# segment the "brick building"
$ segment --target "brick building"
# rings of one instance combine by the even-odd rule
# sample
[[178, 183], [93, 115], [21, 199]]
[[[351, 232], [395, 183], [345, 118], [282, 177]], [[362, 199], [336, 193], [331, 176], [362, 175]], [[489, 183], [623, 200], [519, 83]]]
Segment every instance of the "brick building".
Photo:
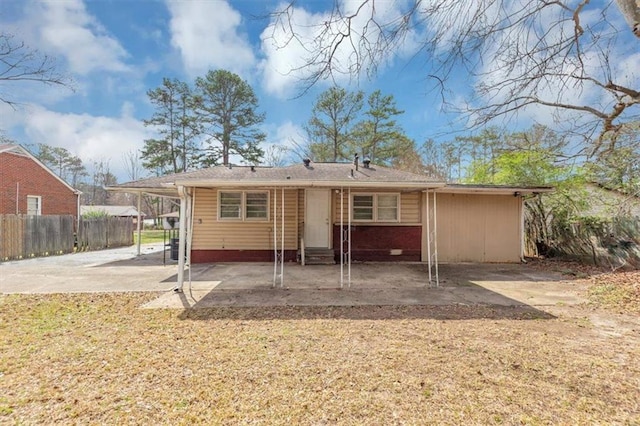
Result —
[[69, 215], [78, 216], [80, 191], [74, 189], [20, 145], [14, 144], [0, 144], [0, 214], [56, 215]]

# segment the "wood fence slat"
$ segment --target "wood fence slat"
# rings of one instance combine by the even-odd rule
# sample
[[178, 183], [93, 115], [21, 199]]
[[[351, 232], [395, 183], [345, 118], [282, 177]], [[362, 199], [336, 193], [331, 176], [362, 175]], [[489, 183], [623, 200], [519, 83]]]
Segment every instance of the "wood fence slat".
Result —
[[84, 219], [80, 218], [76, 231], [76, 220], [72, 215], [54, 216], [0, 215], [0, 261], [67, 253], [71, 253], [75, 250], [81, 251], [98, 250], [113, 247], [133, 245], [133, 221], [129, 218], [117, 218], [111, 217]]

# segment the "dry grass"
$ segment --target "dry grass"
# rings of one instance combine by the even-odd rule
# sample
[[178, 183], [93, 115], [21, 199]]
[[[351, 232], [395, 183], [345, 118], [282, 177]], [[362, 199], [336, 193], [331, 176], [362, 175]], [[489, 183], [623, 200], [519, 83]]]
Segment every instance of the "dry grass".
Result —
[[589, 291], [589, 297], [593, 304], [620, 313], [628, 313], [640, 315], [640, 271], [627, 271], [614, 274], [602, 274], [591, 277]]
[[637, 338], [606, 336], [597, 333], [580, 308], [573, 314], [554, 317], [527, 309], [483, 307], [215, 308], [183, 312], [138, 309], [152, 294], [86, 295], [0, 296], [0, 423], [157, 424], [381, 424], [638, 424], [640, 420], [640, 351]]

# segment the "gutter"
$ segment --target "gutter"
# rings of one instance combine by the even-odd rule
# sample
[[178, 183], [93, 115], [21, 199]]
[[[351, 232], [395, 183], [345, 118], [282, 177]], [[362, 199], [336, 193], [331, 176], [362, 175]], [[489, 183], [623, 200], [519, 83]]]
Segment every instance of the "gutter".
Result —
[[267, 181], [223, 181], [201, 180], [178, 180], [173, 184], [162, 184], [166, 188], [170, 188], [176, 186], [223, 188], [254, 188], [259, 187], [272, 188], [276, 187], [305, 188], [333, 188], [337, 187], [354, 188], [391, 188], [434, 189], [443, 187], [447, 184], [436, 182], [384, 182], [360, 181], [355, 179], [346, 181], [320, 181], [298, 180], [276, 181], [271, 182]]

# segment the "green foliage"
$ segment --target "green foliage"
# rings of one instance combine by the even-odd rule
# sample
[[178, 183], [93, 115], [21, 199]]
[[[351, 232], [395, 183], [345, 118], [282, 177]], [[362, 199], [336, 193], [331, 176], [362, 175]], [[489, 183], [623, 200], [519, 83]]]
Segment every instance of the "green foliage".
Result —
[[92, 210], [82, 214], [82, 218], [85, 219], [100, 219], [104, 218], [109, 217], [109, 215], [106, 211], [102, 210]]
[[606, 141], [609, 149], [601, 151], [593, 160], [588, 162], [586, 166], [590, 176], [590, 179], [607, 188], [616, 190], [628, 194], [640, 195], [640, 121], [636, 121], [625, 126], [614, 139], [610, 137]]
[[352, 135], [354, 123], [362, 107], [364, 94], [360, 91], [356, 92], [349, 92], [343, 88], [333, 87], [320, 94], [313, 108], [311, 117], [307, 126], [307, 132], [310, 138], [310, 150], [314, 161], [338, 161], [352, 158], [354, 152], [348, 152], [349, 142]]
[[[397, 109], [395, 100], [392, 95], [382, 95], [380, 90], [376, 90], [367, 98], [368, 109], [365, 113], [365, 119], [355, 126], [350, 141], [350, 152], [358, 152], [367, 157], [374, 163], [383, 164], [390, 164], [397, 158], [401, 157], [410, 144], [407, 143], [408, 139], [402, 130], [397, 124], [394, 118], [405, 112]], [[415, 147], [411, 148], [415, 153]]]
[[421, 173], [426, 171], [421, 155], [414, 141], [407, 137], [403, 130], [394, 119], [405, 112], [396, 108], [396, 101], [392, 95], [383, 95], [379, 89], [370, 94], [367, 99], [367, 109], [361, 114], [365, 97], [363, 91], [351, 92], [339, 87], [332, 87], [319, 96], [314, 106], [311, 118], [306, 127], [309, 142], [307, 154], [316, 161], [351, 161], [357, 152], [363, 161], [366, 157], [373, 163]]
[[37, 152], [35, 156], [61, 178], [69, 183], [73, 187], [77, 186], [82, 177], [89, 176], [80, 158], [72, 154], [66, 149], [62, 147], [54, 147], [41, 143], [37, 145]]
[[266, 139], [266, 135], [257, 128], [264, 122], [265, 115], [258, 112], [258, 99], [250, 85], [236, 74], [225, 70], [208, 71], [204, 78], [196, 78], [196, 106], [199, 118], [206, 136], [204, 153], [199, 159], [201, 165], [229, 164], [230, 155], [239, 155], [243, 161], [252, 164], [259, 163], [265, 152], [258, 146]]
[[156, 110], [150, 119], [144, 121], [145, 126], [152, 126], [158, 133], [160, 137], [145, 140], [141, 155], [144, 167], [159, 174], [164, 174], [168, 172], [176, 173], [186, 171], [194, 164], [198, 151], [196, 137], [201, 133], [201, 127], [194, 110], [195, 100], [190, 88], [187, 84], [176, 79], [170, 79], [164, 78], [162, 86], [147, 92], [150, 102], [155, 106]]

